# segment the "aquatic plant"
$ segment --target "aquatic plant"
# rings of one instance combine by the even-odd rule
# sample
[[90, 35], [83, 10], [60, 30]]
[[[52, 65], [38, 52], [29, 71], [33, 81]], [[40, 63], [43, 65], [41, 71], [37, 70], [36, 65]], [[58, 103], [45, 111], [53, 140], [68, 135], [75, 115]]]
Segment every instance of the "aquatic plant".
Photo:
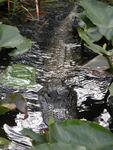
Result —
[[30, 40], [26, 38], [25, 38], [20, 34], [18, 29], [15, 27], [9, 25], [1, 24], [0, 25], [0, 51], [5, 49], [12, 49], [12, 51], [10, 51], [9, 55], [12, 56], [16, 56], [24, 53], [28, 51], [31, 47], [31, 45], [32, 45]]
[[49, 125], [48, 130], [46, 130], [39, 134], [34, 132], [30, 129], [24, 129], [22, 132], [24, 135], [30, 137], [32, 140], [33, 148], [32, 146], [31, 150], [59, 150], [57, 149], [64, 150], [112, 150], [113, 148], [113, 134], [108, 130], [95, 123], [89, 122], [90, 121], [72, 120], [64, 120], [66, 121], [57, 122], [53, 122], [50, 124]]
[[12, 87], [18, 89], [23, 88], [23, 89], [27, 88], [31, 88], [35, 86], [36, 84], [36, 71], [34, 67], [32, 67], [25, 65], [19, 64], [15, 64], [11, 66], [8, 66], [0, 75], [0, 84], [10, 87]]
[[[80, 0], [80, 5], [84, 10], [83, 12], [78, 15], [79, 21], [78, 25], [79, 25], [78, 29], [77, 30], [81, 39], [84, 41], [84, 45], [88, 48], [94, 52], [104, 56], [107, 60], [110, 68], [111, 73], [113, 73], [113, 65], [112, 61], [113, 51], [113, 6], [107, 4], [96, 0]], [[111, 92], [111, 87], [113, 87], [113, 85], [111, 85], [110, 90], [112, 96], [113, 94], [113, 92]]]
[[[107, 59], [111, 69], [111, 71], [113, 71], [113, 67], [111, 58], [112, 58], [113, 53], [113, 49], [109, 49], [110, 45], [109, 47], [110, 44], [113, 45], [113, 22], [112, 24], [113, 18], [113, 7], [108, 5], [108, 4], [101, 2], [99, 2], [95, 0], [80, 0], [80, 4], [84, 9], [84, 10], [79, 16], [80, 19], [78, 31], [79, 35], [84, 42], [85, 40], [85, 46], [92, 50], [96, 53], [103, 55]], [[97, 45], [97, 41], [101, 40], [104, 36], [106, 39], [103, 44], [102, 46], [98, 44]], [[108, 48], [109, 50], [109, 51], [107, 50]]]

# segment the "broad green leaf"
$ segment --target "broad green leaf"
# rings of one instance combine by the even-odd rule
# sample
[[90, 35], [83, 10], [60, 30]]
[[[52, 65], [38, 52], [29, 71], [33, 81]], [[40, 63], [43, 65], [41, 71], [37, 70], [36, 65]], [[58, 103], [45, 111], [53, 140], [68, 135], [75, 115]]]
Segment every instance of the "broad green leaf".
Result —
[[67, 121], [58, 122], [54, 124], [53, 124], [49, 127], [49, 131], [50, 143], [58, 142], [69, 143], [69, 142], [73, 144], [80, 145], [85, 147], [89, 150], [101, 150], [105, 148], [106, 146], [106, 150], [113, 148], [113, 134], [108, 130], [95, 123], [90, 122], [86, 121], [74, 120], [65, 120]]
[[112, 28], [113, 26], [113, 7], [105, 3], [95, 0], [80, 0], [80, 5], [85, 9], [85, 13], [86, 15], [95, 25], [107, 28]]
[[61, 121], [50, 124], [48, 130], [43, 134], [43, 138], [45, 135], [46, 139], [42, 138], [42, 133], [41, 135], [39, 134], [33, 133], [33, 131], [27, 130], [25, 129], [23, 133], [25, 134], [23, 135], [28, 135], [34, 142], [35, 140], [35, 145], [33, 142], [33, 148], [32, 146], [31, 150], [59, 150], [57, 149], [62, 150], [112, 150], [113, 148], [113, 133], [101, 126], [95, 123], [87, 121], [75, 120], [64, 120], [66, 121]]
[[15, 48], [15, 50], [10, 54], [13, 56], [14, 56], [25, 53], [27, 51], [31, 48], [31, 41], [25, 38], [21, 35], [20, 36], [19, 30], [15, 27], [9, 25], [1, 24], [0, 25], [0, 48]]
[[58, 143], [54, 143], [42, 144], [35, 146], [29, 150], [87, 150], [85, 147], [76, 145], [76, 144], [70, 142], [68, 143], [64, 143], [60, 142]]
[[113, 27], [111, 28], [107, 28], [99, 26], [98, 29], [101, 34], [105, 36], [107, 40], [112, 40], [113, 38]]
[[98, 45], [93, 43], [93, 40], [86, 34], [88, 33], [82, 30], [83, 29], [78, 29], [79, 36], [82, 37], [80, 38], [86, 42], [86, 47], [87, 47], [96, 53], [101, 54], [99, 55], [106, 54], [104, 55], [109, 55], [109, 54], [105, 49]]
[[34, 87], [32, 86], [36, 85], [35, 76], [36, 72], [34, 68], [32, 67], [27, 66], [19, 64], [14, 64], [16, 65], [8, 66], [7, 69], [2, 72], [0, 76], [0, 83], [7, 86], [11, 86], [15, 88], [21, 88]]
[[81, 12], [83, 13], [79, 13], [81, 14], [77, 16], [81, 19], [79, 20], [81, 20], [85, 23], [85, 27], [88, 29], [94, 27], [96, 27], [91, 21], [85, 14], [85, 12]]
[[3, 24], [0, 24], [0, 47], [13, 48], [14, 48], [18, 45], [23, 42], [23, 38], [20, 34], [18, 29], [15, 27]]
[[99, 32], [97, 27], [93, 27], [88, 29], [87, 30], [86, 32], [89, 37], [90, 38], [95, 42], [100, 40], [101, 39], [103, 35]]
[[80, 20], [79, 22], [78, 20], [79, 27], [84, 29], [88, 36], [95, 42], [100, 40], [103, 36], [99, 31], [98, 27], [96, 27], [84, 13], [84, 12], [80, 15], [78, 15], [78, 17]]
[[31, 41], [29, 39], [23, 38], [23, 42], [15, 47], [18, 49], [15, 49], [11, 52], [9, 54], [10, 56], [14, 56], [14, 57], [18, 55], [20, 55], [28, 51], [31, 47]]
[[105, 36], [108, 40], [111, 40], [113, 37], [113, 6], [111, 6], [105, 3], [95, 0], [80, 0], [80, 5], [85, 9], [84, 14], [91, 20], [89, 21], [93, 21], [91, 22], [98, 27], [100, 33]]

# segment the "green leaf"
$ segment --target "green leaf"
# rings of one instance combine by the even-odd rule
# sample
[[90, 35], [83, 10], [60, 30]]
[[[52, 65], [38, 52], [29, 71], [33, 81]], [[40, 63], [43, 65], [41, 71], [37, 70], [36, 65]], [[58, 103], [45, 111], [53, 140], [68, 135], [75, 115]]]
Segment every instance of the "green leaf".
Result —
[[[33, 133], [33, 131], [27, 130], [25, 129], [23, 133], [26, 135], [27, 135], [32, 138], [35, 143], [31, 149], [32, 150], [73, 150], [112, 150], [113, 148], [113, 135], [110, 131], [95, 123], [90, 122], [86, 121], [76, 120], [67, 120], [63, 121], [60, 121], [49, 125], [49, 130], [45, 132], [44, 131], [43, 137], [48, 137], [42, 139], [42, 133], [41, 135], [39, 134]], [[48, 138], [48, 140], [46, 139]]]
[[15, 50], [10, 54], [13, 56], [14, 56], [25, 53], [27, 51], [31, 48], [31, 41], [25, 38], [21, 35], [20, 36], [19, 30], [15, 27], [9, 25], [1, 24], [0, 25], [0, 48], [15, 48]]
[[82, 14], [78, 15], [79, 20], [78, 23], [79, 27], [84, 29], [87, 34], [93, 41], [94, 42], [99, 41], [103, 36], [99, 31], [98, 27], [96, 27], [84, 13], [85, 12], [81, 13]]
[[105, 49], [98, 45], [93, 43], [93, 40], [86, 34], [88, 33], [79, 28], [78, 31], [79, 35], [83, 41], [84, 40], [86, 43], [86, 47], [87, 47], [96, 53], [101, 54], [99, 55], [105, 54], [106, 55], [110, 55], [110, 53], [105, 50]]
[[105, 36], [107, 40], [112, 40], [113, 38], [113, 26], [112, 28], [98, 27], [100, 33], [104, 35]]
[[49, 127], [50, 137], [50, 143], [58, 142], [69, 143], [69, 142], [73, 144], [80, 145], [85, 147], [89, 150], [100, 150], [106, 147], [106, 150], [107, 150], [107, 147], [110, 148], [112, 147], [113, 149], [113, 134], [108, 130], [95, 123], [87, 122], [89, 121], [72, 120], [65, 120], [67, 121], [58, 122], [54, 124], [53, 124]]
[[105, 3], [95, 0], [80, 0], [80, 5], [85, 9], [85, 13], [86, 15], [95, 25], [104, 27], [109, 28], [113, 27], [113, 7]]
[[97, 27], [93, 27], [88, 29], [87, 30], [86, 32], [90, 39], [91, 38], [93, 41], [94, 42], [99, 41], [102, 37], [103, 35], [99, 32]]
[[91, 20], [89, 21], [93, 21], [91, 22], [98, 27], [100, 33], [105, 36], [108, 40], [111, 40], [113, 37], [113, 6], [111, 6], [105, 3], [99, 1], [93, 0], [80, 0], [80, 5], [85, 9], [84, 14]]
[[84, 12], [80, 13], [80, 15], [78, 15], [78, 19], [79, 17], [81, 22], [82, 20], [85, 24], [85, 27], [88, 29], [94, 27], [96, 27], [85, 14], [85, 10]]
[[59, 142], [59, 143], [43, 144], [41, 144], [30, 149], [33, 150], [87, 150], [85, 147], [76, 145], [77, 144], [71, 143], [63, 143]]
[[23, 42], [15, 47], [18, 48], [9, 53], [10, 56], [14, 56], [14, 57], [18, 55], [20, 55], [28, 51], [31, 47], [31, 40], [24, 38], [23, 37]]
[[27, 66], [19, 64], [14, 64], [16, 65], [8, 66], [7, 69], [2, 72], [0, 76], [0, 83], [6, 86], [10, 86], [16, 88], [25, 88], [32, 87], [36, 85], [35, 76], [36, 72], [34, 68], [32, 67]]

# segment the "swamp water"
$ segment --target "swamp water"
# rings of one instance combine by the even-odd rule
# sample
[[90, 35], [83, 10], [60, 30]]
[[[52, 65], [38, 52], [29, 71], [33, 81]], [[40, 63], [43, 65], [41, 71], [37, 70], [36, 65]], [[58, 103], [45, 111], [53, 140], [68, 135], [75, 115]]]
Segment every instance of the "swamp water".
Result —
[[[106, 90], [112, 79], [111, 75], [104, 74], [100, 74], [86, 70], [78, 69], [77, 65], [79, 65], [89, 59], [87, 55], [81, 56], [81, 50], [80, 45], [77, 38], [73, 38], [72, 23], [74, 19], [75, 13], [76, 8], [73, 9], [73, 3], [66, 2], [62, 1], [52, 1], [54, 2], [48, 3], [44, 6], [44, 10], [45, 14], [41, 16], [39, 21], [31, 21], [22, 25], [18, 25], [22, 33], [26, 35], [32, 39], [33, 43], [32, 49], [27, 53], [22, 56], [16, 58], [11, 60], [11, 64], [19, 63], [22, 64], [26, 64], [35, 67], [37, 71], [37, 87], [33, 89], [16, 91], [21, 93], [26, 98], [28, 107], [28, 118], [24, 119], [22, 114], [8, 113], [4, 118], [4, 116], [0, 119], [1, 124], [4, 128], [5, 132], [2, 130], [4, 136], [8, 135], [12, 142], [9, 147], [9, 150], [24, 150], [28, 149], [31, 145], [30, 139], [21, 135], [20, 131], [24, 128], [30, 128], [34, 130], [32, 131], [38, 132], [42, 129], [47, 127], [48, 118], [51, 116], [57, 120], [61, 120], [73, 118], [85, 118], [89, 120], [95, 119], [99, 120], [99, 116], [104, 110], [104, 114], [107, 115], [105, 125], [110, 117], [110, 116], [106, 110], [108, 106], [107, 106], [105, 102], [108, 95], [107, 90]], [[15, 91], [15, 89], [4, 87], [1, 86], [1, 97], [5, 97], [7, 94]], [[97, 113], [99, 107], [103, 108]], [[89, 101], [86, 103], [83, 101]]]

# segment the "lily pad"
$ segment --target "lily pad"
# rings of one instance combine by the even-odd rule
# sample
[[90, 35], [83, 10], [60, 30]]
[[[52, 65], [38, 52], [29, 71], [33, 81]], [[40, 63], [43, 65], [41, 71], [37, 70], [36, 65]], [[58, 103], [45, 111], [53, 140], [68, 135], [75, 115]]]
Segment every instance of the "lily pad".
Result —
[[35, 75], [36, 73], [35, 69], [32, 67], [31, 67], [24, 65], [18, 64], [14, 64], [16, 65], [8, 66], [6, 70], [3, 71], [0, 75], [0, 83], [3, 85], [12, 87], [17, 88], [21, 88], [21, 89], [25, 88], [32, 87], [35, 85], [36, 85]]
[[31, 47], [31, 42], [30, 40], [25, 38], [20, 34], [18, 29], [15, 27], [9, 25], [1, 24], [0, 25], [0, 48], [14, 48], [14, 49], [11, 53], [10, 55], [12, 56], [16, 56], [24, 53], [28, 51]]

